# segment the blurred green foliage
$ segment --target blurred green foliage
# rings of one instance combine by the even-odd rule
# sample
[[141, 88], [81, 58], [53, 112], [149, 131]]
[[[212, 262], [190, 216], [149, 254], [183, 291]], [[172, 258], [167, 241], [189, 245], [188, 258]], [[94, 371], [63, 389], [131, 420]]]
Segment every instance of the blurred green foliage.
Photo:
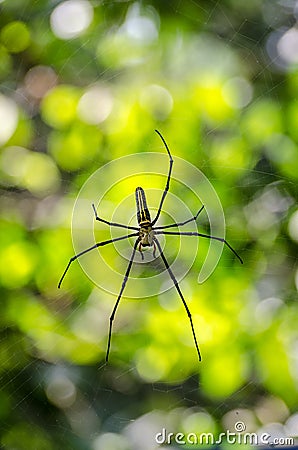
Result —
[[[142, 426], [158, 432], [166, 424], [173, 432], [217, 432], [232, 427], [239, 418], [253, 431], [278, 423], [286, 436], [291, 423], [297, 424], [297, 292], [298, 280], [297, 263], [298, 219], [296, 202], [298, 169], [297, 96], [298, 90], [297, 43], [292, 26], [297, 18], [297, 10], [276, 0], [266, 1], [124, 1], [120, 2], [3, 0], [0, 4], [0, 174], [1, 178], [0, 259], [1, 318], [0, 363], [1, 390], [0, 394], [1, 444], [4, 449], [130, 449], [155, 448], [154, 433], [142, 437]], [[145, 300], [144, 290], [159, 291], [159, 281], [149, 277], [162, 269], [160, 262], [132, 269], [147, 287], [135, 283], [135, 298], [122, 300], [115, 320], [110, 365], [104, 365], [109, 318], [116, 296], [93, 285], [77, 262], [72, 265], [60, 292], [56, 285], [73, 251], [70, 226], [76, 197], [85, 181], [99, 168], [128, 154], [166, 152], [154, 132], [157, 127], [163, 134], [175, 158], [184, 158], [202, 171], [214, 186], [225, 211], [227, 239], [245, 260], [242, 268], [226, 248], [215, 272], [201, 285], [196, 281], [209, 247], [209, 241], [199, 240], [199, 251], [190, 271], [180, 284], [190, 308], [203, 357], [202, 363], [198, 363], [185, 310], [174, 288]], [[100, 217], [126, 222], [135, 225], [133, 195], [137, 177], [104, 192], [104, 181], [95, 186]], [[124, 274], [132, 242], [125, 241], [117, 246], [102, 248], [102, 259], [119, 275]], [[87, 220], [94, 220], [90, 201], [77, 228], [82, 230], [82, 249], [96, 240], [110, 239], [110, 228], [96, 222], [93, 230], [84, 229]], [[189, 257], [194, 245], [192, 238], [165, 240], [165, 252], [172, 263], [177, 256], [182, 269], [189, 266]], [[175, 164], [170, 192], [180, 198], [194, 215], [199, 208], [198, 197], [175, 179]], [[160, 189], [148, 193], [149, 206], [156, 209], [165, 177], [140, 176], [145, 188]], [[179, 204], [169, 196], [163, 223], [169, 222]], [[104, 268], [96, 267], [96, 253], [85, 261], [104, 278]], [[126, 167], [120, 158], [115, 177], [125, 178]], [[208, 230], [208, 216], [204, 213], [198, 218], [199, 228]], [[162, 167], [156, 167], [157, 173], [167, 175], [167, 159]]]

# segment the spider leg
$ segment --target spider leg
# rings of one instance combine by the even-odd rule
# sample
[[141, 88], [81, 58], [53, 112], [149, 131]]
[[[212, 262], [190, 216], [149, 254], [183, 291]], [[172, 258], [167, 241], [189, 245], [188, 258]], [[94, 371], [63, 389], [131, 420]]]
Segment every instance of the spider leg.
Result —
[[169, 170], [166, 185], [164, 190], [162, 196], [158, 210], [156, 216], [152, 222], [152, 226], [156, 223], [160, 215], [164, 200], [169, 189], [169, 187], [171, 176], [172, 168], [173, 164], [173, 160], [169, 149], [165, 140], [161, 134], [158, 130], [155, 130], [156, 132], [160, 137], [163, 142], [169, 156]]
[[66, 268], [63, 273], [58, 284], [58, 288], [60, 288], [62, 282], [72, 262], [79, 258], [81, 256], [98, 247], [100, 247], [111, 243], [114, 242], [129, 238], [130, 237], [136, 236], [139, 234], [137, 233], [133, 233], [128, 235], [112, 239], [105, 241], [99, 242], [83, 251], [78, 254], [74, 255], [69, 261]]
[[196, 215], [189, 219], [183, 222], [175, 223], [168, 225], [164, 226], [154, 227], [154, 230], [163, 230], [169, 228], [182, 226], [187, 224], [193, 221], [196, 221], [197, 219], [197, 218], [204, 208], [204, 204], [197, 213]]
[[182, 301], [188, 316], [190, 323], [195, 344], [195, 345], [199, 359], [200, 362], [201, 360], [201, 355], [197, 341], [196, 337], [192, 320], [192, 317], [189, 309], [184, 298], [178, 283], [165, 257], [159, 242], [155, 237], [154, 240], [159, 250], [160, 255], [171, 278], [175, 286]]
[[127, 229], [136, 230], [136, 231], [140, 229], [136, 227], [128, 226], [126, 225], [113, 222], [110, 222], [104, 219], [100, 218], [97, 214], [97, 212], [94, 204], [92, 204], [93, 212], [94, 210], [95, 218], [96, 220], [104, 223], [111, 226], [119, 227]]
[[197, 236], [211, 239], [219, 241], [225, 244], [234, 254], [237, 257], [241, 264], [243, 264], [243, 260], [227, 241], [223, 238], [213, 236], [196, 232], [174, 232], [160, 231], [156, 231], [155, 234], [172, 235], [191, 236]]
[[144, 255], [142, 249], [142, 245], [140, 241], [139, 246], [139, 248], [138, 249], [141, 255], [142, 259], [143, 262], [144, 260]]
[[112, 329], [112, 325], [114, 320], [115, 314], [117, 309], [125, 287], [127, 282], [128, 278], [132, 265], [139, 241], [139, 239], [137, 239], [134, 245], [130, 260], [128, 265], [126, 271], [122, 284], [118, 297], [109, 320], [110, 320], [109, 329], [108, 340], [106, 356], [106, 362], [108, 362], [110, 347], [111, 343]]
[[153, 243], [153, 257], [156, 258], [156, 245], [154, 240]]

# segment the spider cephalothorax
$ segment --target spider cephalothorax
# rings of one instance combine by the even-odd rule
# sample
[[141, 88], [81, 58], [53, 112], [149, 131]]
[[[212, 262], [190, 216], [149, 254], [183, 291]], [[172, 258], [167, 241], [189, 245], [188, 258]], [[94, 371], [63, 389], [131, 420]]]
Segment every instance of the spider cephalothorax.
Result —
[[197, 353], [200, 361], [201, 356], [194, 329], [191, 314], [185, 300], [178, 283], [172, 270], [168, 263], [158, 239], [156, 235], [166, 235], [193, 236], [213, 239], [225, 243], [243, 264], [243, 262], [240, 257], [224, 238], [197, 232], [163, 231], [166, 229], [179, 227], [196, 220], [199, 215], [205, 206], [201, 207], [195, 216], [179, 223], [173, 223], [168, 225], [155, 227], [155, 223], [158, 221], [170, 183], [173, 161], [170, 151], [163, 137], [159, 131], [155, 130], [162, 140], [169, 156], [169, 168], [166, 185], [161, 198], [155, 218], [151, 221], [149, 210], [147, 204], [144, 190], [140, 187], [137, 187], [135, 192], [136, 198], [138, 227], [121, 224], [108, 221], [99, 217], [94, 204], [92, 204], [95, 216], [95, 219], [108, 225], [127, 229], [128, 230], [133, 230], [133, 232], [120, 237], [99, 242], [75, 255], [70, 259], [59, 281], [58, 288], [60, 288], [62, 282], [72, 262], [92, 250], [105, 245], [132, 237], [136, 237], [132, 252], [124, 277], [122, 285], [111, 315], [108, 336], [108, 340], [106, 356], [106, 361], [108, 361], [112, 332], [112, 326], [116, 312], [130, 273], [137, 249], [140, 251], [143, 259], [142, 247], [149, 247], [153, 246], [153, 257], [157, 249], [168, 273], [172, 280], [184, 306], [186, 312], [188, 316]]
[[149, 226], [141, 226], [140, 229], [139, 233], [140, 241], [140, 245], [145, 247], [148, 246], [152, 246], [154, 243], [154, 232], [151, 225], [147, 225]]

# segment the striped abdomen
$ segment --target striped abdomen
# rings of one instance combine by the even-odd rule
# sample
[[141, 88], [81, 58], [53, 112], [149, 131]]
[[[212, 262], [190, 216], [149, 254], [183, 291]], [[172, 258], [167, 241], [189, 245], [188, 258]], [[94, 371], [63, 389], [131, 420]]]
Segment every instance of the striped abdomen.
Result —
[[139, 225], [147, 224], [151, 224], [151, 220], [149, 211], [147, 205], [146, 198], [144, 190], [140, 187], [137, 187], [135, 192], [136, 198], [137, 214], [137, 218]]

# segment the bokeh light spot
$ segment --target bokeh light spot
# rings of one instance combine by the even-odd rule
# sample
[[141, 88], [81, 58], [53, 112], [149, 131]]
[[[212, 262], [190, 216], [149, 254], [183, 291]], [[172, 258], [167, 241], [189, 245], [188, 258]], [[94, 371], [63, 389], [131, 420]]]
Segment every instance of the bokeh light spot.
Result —
[[228, 105], [235, 109], [240, 109], [244, 107], [250, 103], [253, 94], [253, 90], [251, 84], [245, 79], [241, 77], [235, 77], [228, 80], [224, 85], [222, 91], [224, 100], [226, 101]]
[[48, 155], [40, 153], [32, 152], [28, 152], [26, 160], [25, 170], [22, 179], [22, 185], [34, 194], [39, 195], [43, 195], [51, 193], [56, 191], [60, 183], [60, 179], [58, 170], [54, 162]]
[[60, 408], [67, 408], [71, 406], [75, 402], [76, 396], [76, 388], [72, 381], [69, 378], [62, 374], [54, 374], [52, 378], [49, 382], [46, 389], [46, 394], [49, 400], [56, 406]]
[[81, 98], [78, 105], [78, 114], [81, 119], [87, 123], [94, 125], [98, 124], [104, 121], [110, 114], [112, 110], [113, 106], [113, 98], [111, 92], [107, 88], [99, 86], [93, 86], [89, 88]]
[[173, 108], [173, 99], [171, 95], [168, 90], [161, 86], [155, 84], [145, 87], [141, 93], [140, 102], [141, 106], [157, 119], [162, 120], [166, 119], [168, 115], [169, 115]]
[[43, 99], [41, 106], [41, 110], [42, 116], [45, 122], [49, 125], [55, 128], [61, 129], [66, 127], [72, 123], [76, 116], [78, 102], [79, 100], [79, 90], [74, 87], [65, 85], [61, 85], [51, 89]]
[[205, 392], [212, 397], [217, 398], [223, 398], [231, 394], [239, 388], [242, 383], [245, 369], [245, 363], [241, 356], [234, 348], [233, 351], [226, 350], [222, 355], [216, 354], [215, 358], [209, 360], [207, 365], [202, 372], [202, 385]]
[[183, 421], [183, 428], [186, 433], [190, 433], [196, 430], [196, 433], [200, 433], [213, 432], [215, 428], [215, 424], [213, 418], [208, 413], [201, 411], [200, 412], [196, 412], [188, 415], [187, 416]]
[[30, 32], [28, 28], [25, 23], [18, 21], [13, 21], [4, 26], [1, 32], [1, 40], [8, 50], [13, 53], [17, 53], [23, 51], [29, 46], [30, 42]]
[[270, 100], [265, 99], [252, 104], [245, 113], [245, 116], [242, 122], [243, 131], [251, 143], [255, 145], [260, 146], [270, 138], [273, 133], [281, 133], [283, 124], [282, 123], [281, 107], [276, 103]]
[[142, 349], [142, 351], [138, 353], [137, 357], [136, 366], [138, 372], [141, 377], [145, 380], [149, 382], [154, 382], [160, 380], [165, 374], [167, 370], [167, 363], [162, 356], [162, 353], [157, 350], [152, 348]]
[[233, 110], [226, 100], [223, 90], [223, 85], [222, 80], [215, 77], [205, 77], [201, 80], [199, 84], [194, 90], [194, 99], [202, 113], [206, 118], [206, 119], [212, 123], [214, 123], [225, 120], [230, 118], [233, 112]]
[[298, 29], [292, 28], [285, 32], [279, 40], [277, 44], [277, 49], [278, 53], [287, 63], [294, 64], [298, 64]]
[[37, 264], [37, 252], [35, 247], [30, 242], [16, 242], [0, 250], [0, 256], [1, 260], [0, 273], [0, 280], [4, 287], [11, 288], [20, 287], [27, 284]]
[[28, 93], [33, 97], [37, 99], [41, 99], [45, 94], [57, 84], [58, 79], [56, 74], [52, 68], [48, 66], [35, 66], [28, 71], [24, 79], [25, 86]]
[[249, 151], [244, 140], [238, 137], [233, 138], [225, 138], [227, 139], [216, 138], [211, 146], [210, 153], [214, 162], [214, 172], [220, 176], [224, 173], [227, 181], [229, 178], [232, 180], [237, 177], [242, 177], [242, 170], [250, 164], [252, 164], [251, 152]]
[[0, 130], [0, 145], [3, 145], [13, 134], [16, 129], [18, 122], [18, 110], [16, 105], [14, 101], [4, 95], [0, 94], [0, 121], [1, 125]]
[[48, 194], [56, 191], [60, 184], [60, 176], [57, 168], [51, 157], [45, 154], [30, 151], [25, 148], [16, 146], [6, 147], [1, 156], [1, 167], [6, 176], [6, 182], [9, 184], [25, 188], [32, 192], [33, 194], [40, 195]]
[[298, 413], [296, 412], [290, 416], [286, 422], [285, 426], [285, 430], [286, 430], [288, 436], [293, 436], [298, 437]]
[[124, 436], [114, 433], [104, 433], [94, 439], [92, 446], [92, 450], [129, 450], [130, 446]]
[[296, 144], [289, 136], [278, 133], [274, 133], [271, 137], [267, 142], [265, 149], [267, 155], [270, 159], [280, 170], [284, 175], [295, 178], [298, 178], [298, 173], [297, 169], [298, 165], [298, 154]]
[[126, 20], [121, 29], [122, 32], [126, 32], [129, 37], [135, 40], [143, 42], [148, 43], [154, 40], [158, 37], [158, 31], [155, 24], [151, 18], [140, 14], [140, 8], [139, 4], [135, 2], [129, 10], [127, 16]]
[[296, 242], [298, 242], [298, 210], [297, 210], [291, 215], [288, 226], [288, 231], [291, 238], [293, 240]]
[[66, 40], [80, 36], [88, 27], [92, 21], [93, 17], [93, 9], [89, 1], [85, 0], [69, 0], [59, 4], [52, 12], [50, 20], [52, 29], [55, 35], [60, 38]]
[[1, 168], [6, 175], [11, 178], [12, 184], [19, 184], [24, 173], [25, 163], [26, 158], [28, 150], [24, 148], [16, 146], [12, 146], [4, 149], [1, 155]]

